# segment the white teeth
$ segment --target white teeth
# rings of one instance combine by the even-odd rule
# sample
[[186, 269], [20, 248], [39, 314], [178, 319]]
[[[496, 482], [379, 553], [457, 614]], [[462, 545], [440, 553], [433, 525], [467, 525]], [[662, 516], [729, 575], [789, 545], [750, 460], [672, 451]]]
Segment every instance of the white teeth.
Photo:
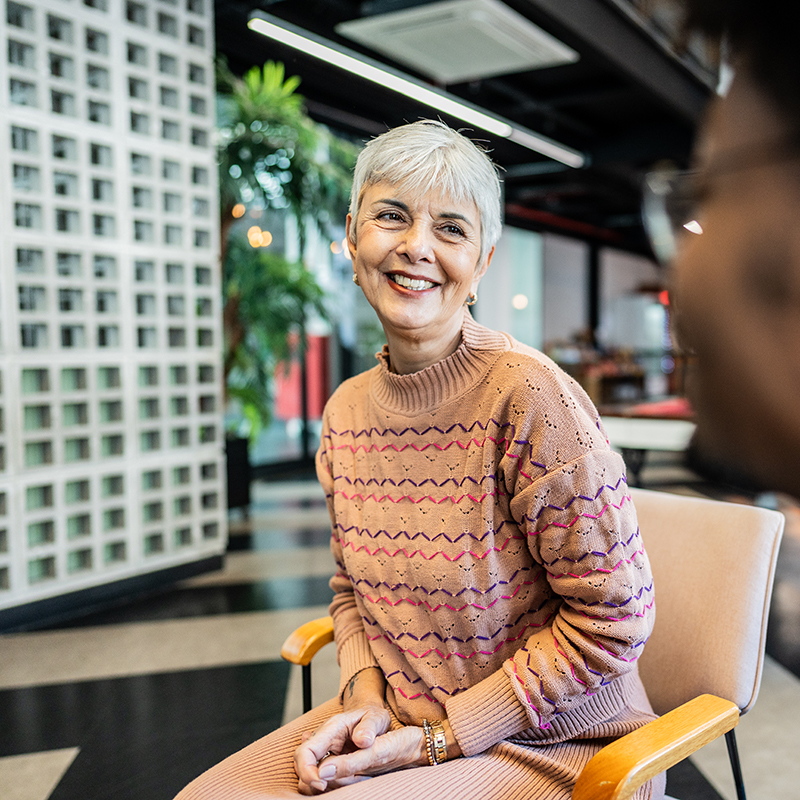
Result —
[[399, 274], [392, 274], [391, 277], [394, 282], [404, 287], [415, 291], [419, 291], [431, 288], [436, 284], [429, 281], [418, 279], [412, 279]]

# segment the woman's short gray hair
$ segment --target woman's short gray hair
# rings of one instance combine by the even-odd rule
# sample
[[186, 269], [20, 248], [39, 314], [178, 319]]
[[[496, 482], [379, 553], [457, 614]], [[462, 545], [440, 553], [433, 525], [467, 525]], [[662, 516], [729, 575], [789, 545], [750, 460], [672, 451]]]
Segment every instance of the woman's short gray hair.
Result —
[[[350, 213], [355, 222], [364, 190], [370, 186], [383, 181], [402, 187], [420, 197], [432, 190], [440, 191], [456, 202], [473, 202], [478, 208], [481, 225], [481, 261], [498, 240], [501, 232], [501, 191], [496, 167], [485, 151], [470, 139], [439, 121], [423, 120], [394, 128], [368, 142], [357, 159], [350, 199]], [[351, 228], [351, 239], [355, 242], [355, 224]]]

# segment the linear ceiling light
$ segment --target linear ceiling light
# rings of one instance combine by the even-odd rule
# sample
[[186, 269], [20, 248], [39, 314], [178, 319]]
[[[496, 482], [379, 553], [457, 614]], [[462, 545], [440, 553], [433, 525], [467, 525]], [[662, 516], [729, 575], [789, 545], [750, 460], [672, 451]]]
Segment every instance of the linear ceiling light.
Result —
[[431, 88], [411, 77], [297, 27], [278, 18], [255, 10], [250, 17], [247, 27], [259, 33], [354, 74], [498, 136], [509, 139], [531, 150], [574, 168], [581, 168], [586, 162], [586, 156], [580, 152], [527, 129], [513, 125], [503, 119], [464, 102], [447, 93]]

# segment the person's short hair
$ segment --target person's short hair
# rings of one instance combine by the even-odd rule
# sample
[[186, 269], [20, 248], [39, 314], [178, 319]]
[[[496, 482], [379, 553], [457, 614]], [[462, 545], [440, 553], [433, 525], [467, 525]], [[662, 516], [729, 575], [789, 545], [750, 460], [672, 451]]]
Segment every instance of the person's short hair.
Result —
[[440, 191], [456, 202], [474, 202], [480, 215], [481, 261], [498, 239], [501, 231], [501, 190], [496, 168], [484, 149], [462, 134], [439, 121], [422, 120], [391, 129], [368, 142], [359, 155], [355, 168], [350, 200], [350, 210], [354, 223], [351, 227], [351, 239], [355, 243], [355, 222], [364, 191], [370, 186], [383, 181], [400, 187], [416, 195], [422, 196], [433, 190]]
[[682, 0], [685, 13], [685, 26], [688, 31], [699, 31], [715, 39], [725, 39], [735, 57], [743, 59], [745, 67], [758, 86], [765, 94], [790, 126], [800, 145], [800, 138], [800, 49], [797, 43], [796, 4], [785, 0]]

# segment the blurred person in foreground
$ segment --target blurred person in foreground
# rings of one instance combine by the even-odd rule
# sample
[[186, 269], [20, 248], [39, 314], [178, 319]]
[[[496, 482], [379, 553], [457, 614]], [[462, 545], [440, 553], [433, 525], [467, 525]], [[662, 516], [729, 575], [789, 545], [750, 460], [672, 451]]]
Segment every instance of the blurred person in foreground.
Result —
[[[183, 790], [180, 800], [291, 797], [329, 792], [338, 798], [423, 798], [568, 800], [582, 767], [605, 744], [654, 718], [636, 668], [654, 620], [652, 575], [639, 533], [621, 458], [609, 448], [597, 412], [581, 388], [545, 356], [504, 334], [479, 325], [469, 312], [500, 235], [500, 188], [496, 170], [483, 150], [442, 123], [423, 121], [396, 128], [371, 141], [358, 157], [346, 230], [356, 282], [378, 315], [388, 341], [376, 367], [341, 384], [326, 406], [316, 470], [326, 493], [332, 524], [331, 548], [337, 565], [331, 606], [340, 670], [340, 694], [215, 766]], [[638, 799], [663, 797], [663, 775], [638, 790]]]
[[[675, 248], [665, 255], [673, 264], [673, 301], [679, 343], [695, 352], [698, 362], [688, 390], [698, 421], [696, 448], [701, 458], [730, 472], [754, 489], [782, 490], [800, 498], [800, 48], [797, 43], [797, 5], [783, 0], [683, 0], [687, 28], [724, 41], [734, 76], [726, 93], [711, 102], [696, 145], [692, 172], [657, 183], [655, 204], [671, 209]], [[683, 223], [692, 221], [697, 234], [680, 230]], [[656, 223], [656, 239], [667, 230]]]

